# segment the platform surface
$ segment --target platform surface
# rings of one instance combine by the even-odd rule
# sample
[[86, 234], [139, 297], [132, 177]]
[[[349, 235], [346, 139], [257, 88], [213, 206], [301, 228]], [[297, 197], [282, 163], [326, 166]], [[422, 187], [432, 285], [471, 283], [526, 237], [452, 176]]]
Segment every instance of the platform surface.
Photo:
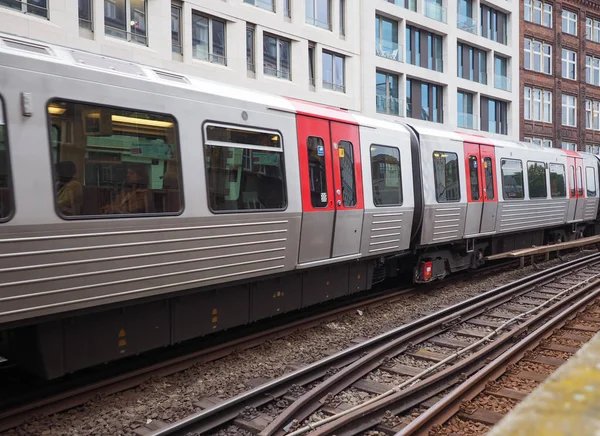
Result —
[[600, 436], [600, 332], [587, 343], [566, 363], [561, 366], [529, 395], [488, 433], [489, 436], [575, 436]]

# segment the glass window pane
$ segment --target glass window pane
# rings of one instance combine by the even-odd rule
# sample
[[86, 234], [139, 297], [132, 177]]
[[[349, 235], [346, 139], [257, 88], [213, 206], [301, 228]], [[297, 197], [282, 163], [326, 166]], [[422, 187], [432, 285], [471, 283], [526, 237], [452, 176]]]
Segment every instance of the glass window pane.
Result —
[[545, 164], [541, 162], [528, 162], [528, 176], [529, 198], [547, 198], [546, 171]]
[[433, 156], [434, 174], [436, 186], [436, 198], [439, 203], [447, 202], [460, 201], [460, 189], [458, 169], [458, 157], [456, 153], [438, 151], [434, 151]]
[[566, 190], [565, 169], [563, 164], [549, 164], [550, 176], [551, 194], [552, 198], [561, 197], [566, 197]]
[[6, 219], [12, 212], [12, 191], [11, 186], [10, 163], [8, 145], [8, 140], [6, 132], [6, 121], [4, 117], [4, 101], [0, 96], [0, 220]]
[[484, 157], [484, 169], [486, 188], [486, 196], [488, 200], [495, 200], [494, 189], [493, 166], [491, 157]]
[[308, 137], [307, 142], [309, 172], [311, 203], [314, 208], [323, 208], [327, 207], [329, 199], [328, 200], [327, 183], [326, 162], [324, 146], [324, 142], [322, 138], [316, 137]]
[[587, 196], [590, 197], [595, 197], [596, 195], [596, 180], [595, 171], [593, 167], [586, 167], [586, 186]]
[[209, 18], [196, 14], [192, 14], [192, 34], [193, 56], [198, 59], [203, 60], [209, 60]]
[[504, 199], [524, 199], [523, 174], [522, 163], [520, 160], [506, 159], [501, 159], [501, 167], [503, 187], [503, 195]]
[[468, 159], [469, 167], [469, 178], [471, 194], [471, 199], [475, 201], [480, 200], [479, 186], [478, 163], [478, 157], [470, 155]]
[[347, 141], [339, 141], [338, 155], [341, 175], [342, 193], [343, 205], [346, 207], [351, 207], [356, 206], [357, 202], [356, 185], [355, 178], [353, 144]]
[[373, 188], [373, 199], [375, 206], [390, 206], [402, 204], [402, 195], [400, 157], [399, 150], [396, 148], [378, 145], [371, 145], [370, 149], [371, 159], [371, 168]]
[[83, 132], [80, 140], [74, 147], [71, 140], [58, 136], [54, 155], [56, 207], [62, 217], [117, 214], [157, 214], [178, 212], [182, 203], [178, 139], [175, 119], [170, 116], [82, 103], [54, 101], [49, 104], [49, 119], [52, 126], [71, 125], [74, 132]]

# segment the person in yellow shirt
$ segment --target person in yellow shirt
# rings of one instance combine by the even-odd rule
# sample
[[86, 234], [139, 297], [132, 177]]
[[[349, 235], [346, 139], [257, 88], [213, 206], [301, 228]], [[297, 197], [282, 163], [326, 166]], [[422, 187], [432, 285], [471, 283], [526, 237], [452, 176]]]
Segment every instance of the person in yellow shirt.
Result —
[[65, 216], [71, 216], [80, 215], [83, 201], [83, 189], [81, 183], [73, 177], [77, 172], [76, 165], [70, 161], [60, 161], [55, 164], [55, 168], [58, 182], [56, 186], [57, 198], [57, 205], [61, 214]]

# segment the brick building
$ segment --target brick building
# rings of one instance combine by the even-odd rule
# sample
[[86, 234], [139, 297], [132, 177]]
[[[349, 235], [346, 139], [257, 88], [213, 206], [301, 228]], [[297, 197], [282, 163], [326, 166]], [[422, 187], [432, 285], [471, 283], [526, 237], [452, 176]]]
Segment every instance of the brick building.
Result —
[[520, 135], [522, 140], [543, 145], [583, 151], [600, 152], [600, 4], [590, 0], [521, 0], [520, 5], [521, 22], [520, 29], [521, 52], [520, 65]]

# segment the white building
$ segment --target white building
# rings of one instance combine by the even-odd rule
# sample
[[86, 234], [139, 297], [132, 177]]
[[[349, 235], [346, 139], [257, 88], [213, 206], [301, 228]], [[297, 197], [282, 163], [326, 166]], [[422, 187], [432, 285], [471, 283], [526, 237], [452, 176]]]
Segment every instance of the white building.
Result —
[[368, 115], [396, 119], [404, 117], [414, 123], [440, 123], [454, 130], [498, 132], [516, 139], [518, 135], [519, 1], [513, 0], [458, 0], [458, 8], [454, 0], [94, 0], [0, 0], [0, 29], [6, 32], [163, 68], [269, 92], [363, 112]]

